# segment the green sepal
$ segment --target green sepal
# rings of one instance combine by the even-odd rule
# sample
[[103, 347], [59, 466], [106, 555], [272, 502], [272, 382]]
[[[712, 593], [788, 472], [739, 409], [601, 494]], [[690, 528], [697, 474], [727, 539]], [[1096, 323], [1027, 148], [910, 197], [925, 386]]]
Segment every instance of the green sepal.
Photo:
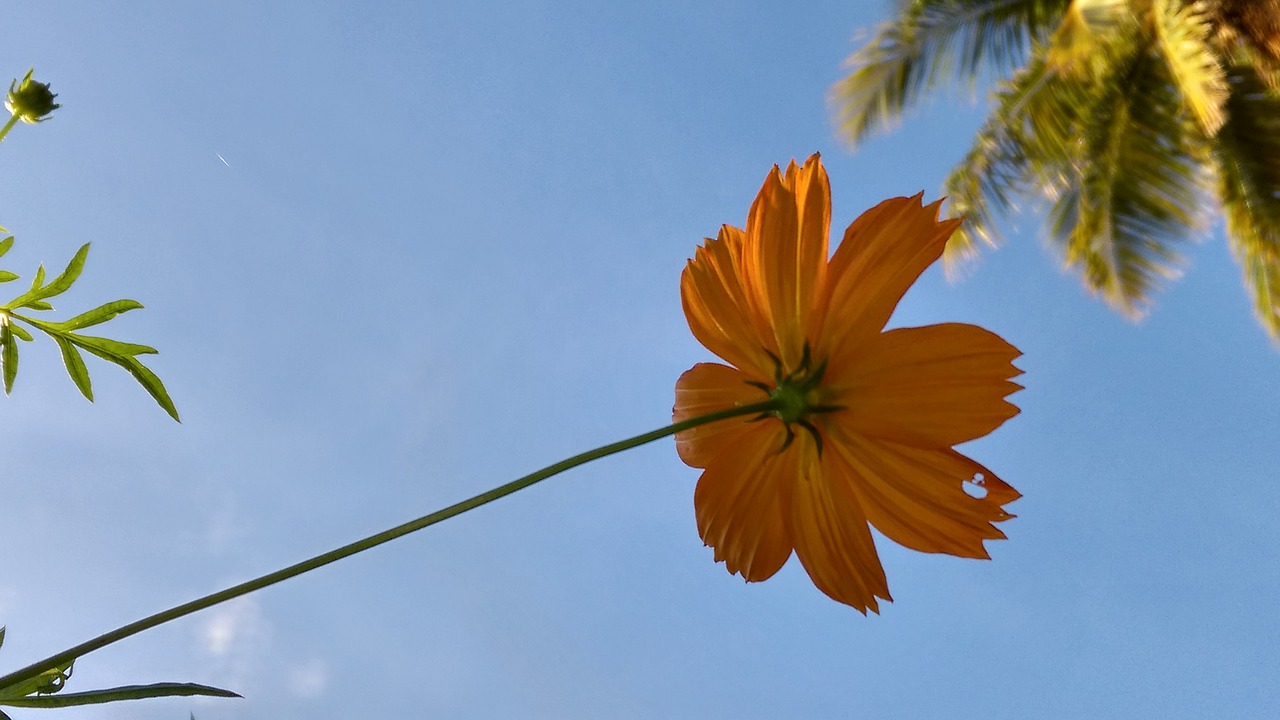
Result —
[[45, 708], [55, 708], [164, 697], [185, 696], [200, 696], [238, 698], [243, 697], [236, 693], [220, 688], [192, 683], [157, 683], [148, 685], [132, 685], [100, 690], [52, 695], [37, 695], [33, 697], [0, 698], [0, 705], [16, 707]]

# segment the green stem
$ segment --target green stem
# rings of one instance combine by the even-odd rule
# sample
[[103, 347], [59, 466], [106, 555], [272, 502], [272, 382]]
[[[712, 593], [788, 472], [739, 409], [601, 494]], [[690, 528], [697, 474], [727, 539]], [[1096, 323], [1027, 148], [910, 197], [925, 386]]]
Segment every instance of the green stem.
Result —
[[699, 416], [579, 454], [453, 505], [339, 548], [254, 579], [177, 606], [123, 626], [25, 667], [0, 678], [0, 690], [143, 631], [283, 581], [372, 548], [494, 501], [577, 466], [614, 454], [702, 425], [726, 419], [775, 411], [776, 403], [770, 400], [750, 405], [736, 407]]
[[5, 125], [0, 130], [0, 142], [2, 142], [5, 137], [12, 128], [19, 120], [19, 116], [15, 113], [11, 117]]

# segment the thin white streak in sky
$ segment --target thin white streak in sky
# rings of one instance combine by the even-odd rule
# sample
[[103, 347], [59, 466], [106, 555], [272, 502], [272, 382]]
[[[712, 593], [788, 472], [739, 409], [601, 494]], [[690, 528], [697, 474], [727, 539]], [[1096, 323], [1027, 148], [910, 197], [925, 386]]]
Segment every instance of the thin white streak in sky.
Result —
[[229, 167], [229, 163], [220, 154], [216, 153], [215, 154], [223, 163], [223, 164]]

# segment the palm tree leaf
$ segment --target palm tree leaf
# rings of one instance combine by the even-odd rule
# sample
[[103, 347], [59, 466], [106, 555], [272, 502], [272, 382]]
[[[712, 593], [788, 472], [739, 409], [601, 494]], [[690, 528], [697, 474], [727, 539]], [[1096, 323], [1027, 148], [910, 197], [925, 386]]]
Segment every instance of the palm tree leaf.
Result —
[[1205, 15], [1211, 27], [1210, 41], [1226, 65], [1251, 65], [1268, 88], [1274, 91], [1280, 90], [1280, 0], [1202, 0]]
[[1251, 47], [1258, 53], [1267, 55], [1274, 61], [1280, 62], [1280, 0], [1215, 0], [1211, 5], [1212, 10], [1230, 29], [1231, 33], [1243, 36]]
[[1067, 171], [1074, 166], [1076, 127], [1079, 121], [1079, 108], [1086, 106], [1085, 95], [1089, 87], [1049, 66], [1042, 48], [1027, 66], [998, 88], [993, 100], [993, 107], [965, 158], [951, 173], [944, 186], [953, 214], [964, 215], [967, 221], [953, 235], [943, 255], [948, 274], [955, 276], [963, 266], [976, 257], [980, 243], [995, 247], [999, 241], [992, 210], [1005, 214], [1018, 210], [1013, 196], [1034, 191], [1051, 196], [1059, 195], [1067, 184]]
[[1218, 131], [1225, 119], [1223, 107], [1227, 94], [1225, 71], [1219, 57], [1209, 42], [1212, 31], [1211, 19], [1204, 4], [1198, 2], [1185, 4], [1168, 0], [1152, 0], [1151, 21], [1156, 47], [1162, 55], [1186, 105], [1193, 114], [1205, 136], [1211, 137]]
[[1057, 25], [1071, 0], [912, 0], [905, 4], [898, 18], [880, 26], [872, 41], [848, 57], [849, 74], [832, 88], [832, 103], [836, 106], [841, 132], [855, 146], [871, 133], [891, 126], [919, 96], [946, 76], [972, 85], [985, 71], [1006, 72], [1023, 63], [1032, 43], [1045, 40]]
[[1102, 68], [1098, 51], [1109, 44], [1109, 40], [1124, 28], [1135, 23], [1133, 3], [1129, 0], [1076, 0], [1069, 5], [1050, 42], [1047, 59], [1050, 66], [1062, 72], [1096, 71]]
[[1273, 255], [1252, 253], [1246, 250], [1236, 250], [1244, 271], [1245, 283], [1254, 301], [1255, 313], [1273, 340], [1280, 342], [1280, 260]]
[[1203, 184], [1196, 132], [1183, 117], [1181, 101], [1163, 61], [1142, 50], [1141, 43], [1131, 42], [1124, 45], [1134, 49], [1128, 58], [1117, 56], [1108, 78], [1094, 78], [1095, 102], [1082, 113], [1080, 152], [1074, 167], [1076, 178], [1059, 198], [1050, 215], [1051, 236], [1063, 246], [1066, 266], [1081, 270], [1085, 284], [1114, 307], [1134, 319], [1144, 314], [1160, 282], [1176, 277], [1181, 261], [1174, 244], [1197, 237], [1203, 229]]
[[1224, 210], [1229, 245], [1242, 266], [1246, 287], [1252, 296], [1259, 319], [1272, 337], [1280, 341], [1280, 96], [1271, 91], [1253, 67], [1237, 65], [1228, 69], [1227, 75], [1230, 94], [1226, 103], [1227, 119], [1217, 135], [1214, 147], [1220, 198]]

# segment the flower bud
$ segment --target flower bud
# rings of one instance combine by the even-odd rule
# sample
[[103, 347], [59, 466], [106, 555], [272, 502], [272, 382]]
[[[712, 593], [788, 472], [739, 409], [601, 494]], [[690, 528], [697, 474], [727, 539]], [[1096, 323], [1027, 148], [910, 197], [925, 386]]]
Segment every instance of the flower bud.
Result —
[[49, 119], [50, 114], [62, 105], [53, 102], [57, 95], [50, 91], [49, 84], [32, 81], [33, 68], [25, 75], [20, 85], [16, 80], [12, 82], [4, 106], [16, 117], [26, 123], [37, 123]]

